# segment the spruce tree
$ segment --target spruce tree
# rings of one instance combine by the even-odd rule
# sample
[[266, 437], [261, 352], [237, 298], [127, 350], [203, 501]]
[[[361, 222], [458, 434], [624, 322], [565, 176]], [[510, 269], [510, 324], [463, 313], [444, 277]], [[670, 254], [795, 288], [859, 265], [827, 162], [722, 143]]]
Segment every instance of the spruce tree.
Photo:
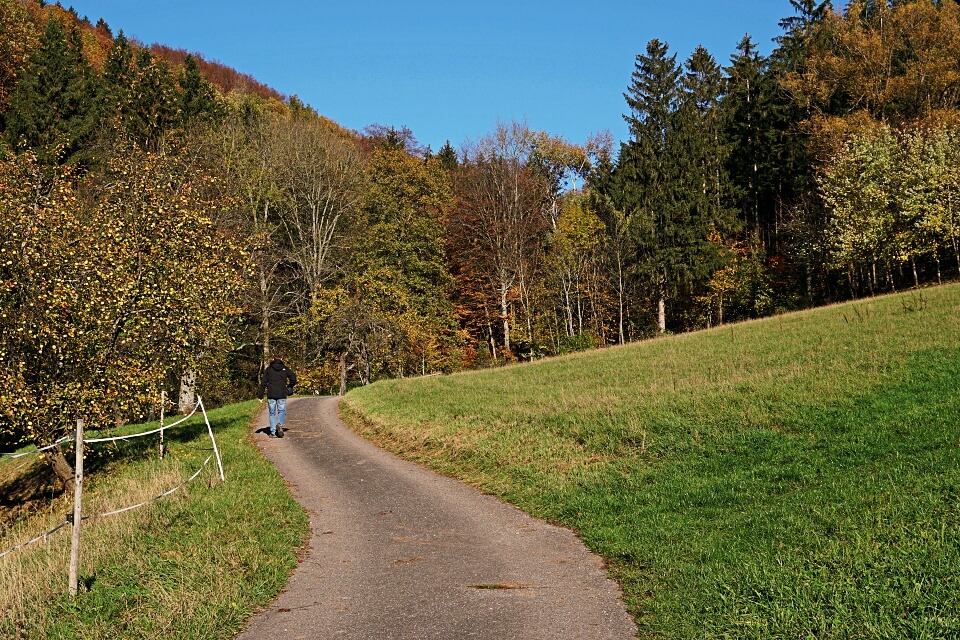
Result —
[[456, 152], [453, 148], [448, 139], [436, 155], [439, 161], [441, 167], [448, 171], [456, 169], [459, 164], [458, 158]]
[[130, 127], [135, 116], [133, 109], [133, 97], [135, 73], [133, 64], [134, 52], [129, 42], [121, 29], [108, 52], [101, 77], [99, 106], [101, 121], [105, 123], [108, 132], [113, 133], [126, 130]]
[[179, 84], [182, 91], [180, 102], [180, 116], [184, 125], [188, 126], [194, 122], [215, 119], [220, 116], [220, 109], [216, 97], [216, 92], [211, 83], [202, 75], [198, 62], [192, 55], [188, 55], [179, 76]]
[[726, 83], [722, 70], [710, 53], [701, 46], [694, 51], [685, 63], [682, 81], [682, 100], [676, 115], [675, 135], [679, 144], [674, 144], [680, 188], [678, 199], [682, 204], [677, 207], [675, 241], [679, 261], [674, 277], [684, 289], [682, 299], [678, 301], [676, 313], [684, 310], [693, 315], [678, 323], [685, 328], [697, 322], [698, 306], [696, 300], [704, 295], [708, 282], [714, 271], [722, 266], [725, 242], [731, 240], [737, 229], [735, 212], [728, 204], [729, 180], [726, 167], [730, 147], [723, 134], [724, 115], [720, 106], [726, 90]]
[[768, 247], [772, 247], [776, 228], [775, 155], [777, 133], [773, 110], [777, 89], [775, 78], [769, 73], [767, 60], [759, 54], [751, 38], [747, 35], [740, 41], [727, 69], [728, 87], [723, 106], [725, 114], [725, 136], [731, 145], [727, 168], [731, 180], [730, 203], [737, 208], [741, 221]]
[[663, 333], [667, 330], [666, 307], [668, 298], [675, 292], [684, 268], [684, 219], [689, 212], [686, 196], [687, 185], [683, 184], [683, 166], [686, 160], [677, 132], [681, 92], [680, 78], [682, 70], [677, 64], [675, 55], [668, 55], [667, 45], [655, 39], [649, 42], [645, 53], [637, 56], [631, 84], [625, 97], [631, 112], [625, 116], [633, 138], [622, 148], [617, 174], [622, 186], [617, 190], [624, 200], [615, 207], [626, 211], [633, 222], [631, 234], [636, 245], [639, 261], [636, 268], [647, 281], [650, 294], [657, 306], [656, 321], [658, 330]]
[[13, 149], [33, 149], [42, 163], [48, 165], [65, 163], [72, 164], [85, 162], [88, 151], [86, 147], [94, 128], [95, 120], [93, 76], [83, 54], [79, 31], [74, 28], [67, 34], [59, 20], [51, 19], [47, 24], [38, 48], [29, 58], [27, 66], [12, 95], [6, 118], [6, 136]]
[[135, 77], [131, 103], [132, 115], [132, 123], [131, 132], [136, 140], [144, 149], [155, 150], [159, 148], [165, 136], [180, 122], [180, 94], [170, 70], [165, 62], [152, 56], [149, 51], [142, 49], [135, 56]]

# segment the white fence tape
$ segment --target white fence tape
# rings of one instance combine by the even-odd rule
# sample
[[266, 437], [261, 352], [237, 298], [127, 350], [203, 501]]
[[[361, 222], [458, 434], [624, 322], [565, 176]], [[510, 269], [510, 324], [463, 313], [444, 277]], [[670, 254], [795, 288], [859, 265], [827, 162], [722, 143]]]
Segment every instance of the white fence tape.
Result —
[[[175, 422], [147, 432], [129, 435], [103, 438], [89, 439], [84, 440], [85, 444], [106, 442], [136, 438], [157, 433], [178, 426], [193, 416], [200, 406], [199, 400], [195, 405], [190, 413]], [[38, 454], [42, 452], [56, 447], [62, 444], [74, 440], [70, 437], [64, 437], [50, 445], [27, 452], [13, 453], [0, 453], [0, 457], [8, 457], [11, 459]]]
[[[83, 520], [107, 517], [136, 509], [159, 500], [176, 492], [190, 482], [196, 479], [212, 458], [216, 456], [221, 480], [225, 480], [222, 464], [209, 420], [202, 403], [202, 399], [198, 396], [197, 402], [190, 414], [173, 423], [154, 430], [141, 433], [122, 436], [84, 440], [84, 444], [108, 442], [146, 436], [175, 427], [184, 422], [194, 415], [199, 407], [202, 411], [208, 432], [213, 445], [214, 453], [207, 457], [195, 473], [179, 485], [149, 500], [133, 505], [109, 512], [82, 517]], [[28, 541], [11, 548], [0, 553], [0, 558], [42, 540], [71, 523], [68, 519], [56, 527]], [[64, 438], [39, 450], [14, 454], [1, 454], [17, 457], [39, 453], [60, 445], [70, 439]]]
[[193, 416], [200, 406], [199, 400], [190, 413], [174, 423], [160, 427], [156, 429], [140, 433], [120, 436], [90, 439], [84, 439], [85, 444], [109, 442], [136, 438], [154, 434], [178, 426]]
[[40, 453], [47, 450], [52, 449], [68, 441], [72, 440], [72, 438], [64, 437], [50, 445], [27, 452], [13, 453], [0, 453], [0, 457], [8, 457], [12, 459]]
[[30, 540], [0, 553], [0, 559], [6, 555], [17, 551], [46, 538], [53, 533], [66, 526], [72, 523], [65, 521], [56, 527]]
[[[213, 455], [209, 455], [201, 465], [199, 469], [185, 481], [169, 490], [149, 500], [133, 505], [105, 513], [83, 516], [83, 520], [102, 518], [133, 510], [157, 501], [174, 493], [196, 479], [213, 457]], [[26, 547], [39, 541], [43, 540], [60, 529], [72, 523], [68, 520], [56, 527], [28, 541], [11, 548], [0, 553], [0, 558]]]
[[112, 511], [83, 517], [83, 520], [101, 518], [114, 515], [139, 508], [168, 496], [174, 493], [196, 478], [203, 470], [213, 457], [212, 455], [205, 460], [197, 471], [185, 481], [169, 490], [149, 500], [133, 505]]

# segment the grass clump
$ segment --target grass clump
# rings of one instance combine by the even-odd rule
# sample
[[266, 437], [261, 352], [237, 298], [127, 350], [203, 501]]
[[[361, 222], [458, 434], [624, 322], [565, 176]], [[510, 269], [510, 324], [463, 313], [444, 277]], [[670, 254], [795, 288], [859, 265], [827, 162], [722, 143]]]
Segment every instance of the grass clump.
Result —
[[[208, 412], [222, 458], [227, 482], [220, 482], [215, 460], [211, 460], [198, 478], [170, 496], [133, 511], [83, 522], [79, 594], [73, 599], [66, 592], [71, 533], [68, 527], [42, 542], [0, 559], [0, 638], [233, 638], [247, 619], [281, 590], [297, 561], [296, 554], [309, 532], [307, 516], [290, 495], [274, 466], [261, 456], [250, 439], [249, 426], [258, 404], [249, 402]], [[110, 445], [94, 445], [84, 488], [84, 512], [102, 513], [150, 499], [179, 484], [195, 472], [212, 452], [203, 417], [198, 415], [184, 425], [166, 433], [168, 453], [163, 461], [158, 460], [156, 436]], [[72, 497], [60, 496], [27, 510], [0, 531], [0, 549], [5, 549], [56, 526], [72, 508]], [[17, 468], [23, 479], [38, 474], [33, 462]], [[149, 429], [158, 425], [141, 425], [123, 429], [131, 433]], [[0, 476], [12, 469], [0, 464]], [[51, 489], [39, 481], [42, 491]]]
[[533, 513], [575, 529], [591, 548], [606, 558], [644, 635], [668, 638], [935, 638], [960, 635], [960, 285], [952, 285], [767, 319], [494, 371], [379, 383], [349, 393], [344, 412], [363, 432], [396, 451], [503, 497]]

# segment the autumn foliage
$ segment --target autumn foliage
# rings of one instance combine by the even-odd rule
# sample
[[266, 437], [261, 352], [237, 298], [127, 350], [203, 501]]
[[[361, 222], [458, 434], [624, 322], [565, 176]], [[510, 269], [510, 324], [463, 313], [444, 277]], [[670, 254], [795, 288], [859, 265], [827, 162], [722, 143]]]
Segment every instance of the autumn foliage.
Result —
[[158, 44], [146, 46], [56, 5], [19, 0], [0, 3], [0, 214], [6, 233], [0, 240], [0, 355], [14, 368], [10, 384], [0, 391], [0, 439], [12, 444], [54, 441], [80, 416], [102, 425], [148, 414], [161, 389], [176, 395], [194, 372], [223, 399], [249, 395], [265, 358], [278, 351], [302, 374], [302, 392], [344, 392], [351, 384], [522, 360], [728, 322], [955, 277], [960, 271], [957, 153], [960, 124], [960, 9], [955, 1], [851, 2], [843, 7], [813, 0], [794, 0], [775, 50], [768, 58], [745, 36], [725, 67], [701, 46], [683, 61], [663, 42], [652, 39], [638, 57], [624, 97], [631, 137], [616, 147], [608, 134], [577, 144], [513, 120], [456, 149], [448, 143], [437, 152], [420, 144], [408, 128], [374, 124], [359, 132], [346, 130], [294, 96], [286, 98], [253, 78], [197, 55]]
[[0, 214], [6, 234], [0, 240], [0, 279], [3, 283], [0, 323], [0, 356], [9, 367], [0, 397], [0, 429], [5, 439], [47, 444], [66, 434], [81, 417], [91, 425], [108, 426], [116, 421], [141, 417], [157, 406], [159, 389], [188, 367], [203, 369], [229, 346], [227, 319], [238, 311], [233, 301], [239, 283], [241, 255], [234, 242], [214, 226], [217, 204], [212, 177], [175, 157], [134, 152], [113, 158], [100, 175], [83, 177], [64, 170], [49, 181], [28, 153], [0, 165]]

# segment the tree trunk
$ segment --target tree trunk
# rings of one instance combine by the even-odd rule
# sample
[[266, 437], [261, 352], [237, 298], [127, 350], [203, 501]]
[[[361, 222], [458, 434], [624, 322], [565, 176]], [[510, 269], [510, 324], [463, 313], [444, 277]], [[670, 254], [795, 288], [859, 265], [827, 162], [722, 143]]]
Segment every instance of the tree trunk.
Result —
[[345, 351], [341, 353], [339, 365], [340, 371], [340, 384], [339, 395], [342, 396], [346, 394], [347, 374], [347, 369], [346, 365], [347, 355]]
[[73, 469], [67, 461], [62, 451], [59, 447], [55, 447], [49, 451], [48, 458], [50, 466], [52, 470], [60, 481], [65, 492], [69, 494], [73, 494], [75, 475]]
[[658, 329], [661, 334], [666, 333], [665, 297], [666, 299], [666, 277], [662, 273], [659, 277], [658, 286], [658, 307], [657, 311], [658, 323]]
[[261, 324], [262, 346], [262, 363], [263, 367], [267, 366], [271, 360], [271, 354], [272, 348], [269, 330], [269, 319], [265, 318]]
[[570, 285], [567, 281], [565, 275], [563, 278], [563, 288], [566, 323], [566, 330], [568, 338], [574, 336], [574, 321], [572, 305], [570, 294]]
[[186, 370], [181, 377], [178, 399], [178, 405], [180, 413], [184, 415], [188, 414], [196, 404], [196, 382], [197, 378], [196, 373], [192, 367]]
[[575, 288], [576, 294], [575, 293], [577, 316], [577, 334], [582, 334], [584, 322], [583, 317], [583, 303], [581, 293], [582, 287], [578, 277]]
[[624, 283], [622, 263], [618, 256], [618, 338], [621, 345], [625, 344], [625, 333], [624, 310], [625, 301], [624, 300]]
[[958, 271], [960, 274], [960, 249], [957, 242], [956, 236], [951, 238], [956, 262]]
[[497, 358], [497, 350], [493, 332], [489, 309], [486, 301], [483, 302], [485, 320], [486, 320], [488, 350], [491, 357], [495, 362]]
[[510, 353], [510, 327], [509, 312], [508, 289], [505, 285], [501, 286], [500, 297], [500, 304], [501, 316], [503, 324], [503, 343], [505, 355]]

